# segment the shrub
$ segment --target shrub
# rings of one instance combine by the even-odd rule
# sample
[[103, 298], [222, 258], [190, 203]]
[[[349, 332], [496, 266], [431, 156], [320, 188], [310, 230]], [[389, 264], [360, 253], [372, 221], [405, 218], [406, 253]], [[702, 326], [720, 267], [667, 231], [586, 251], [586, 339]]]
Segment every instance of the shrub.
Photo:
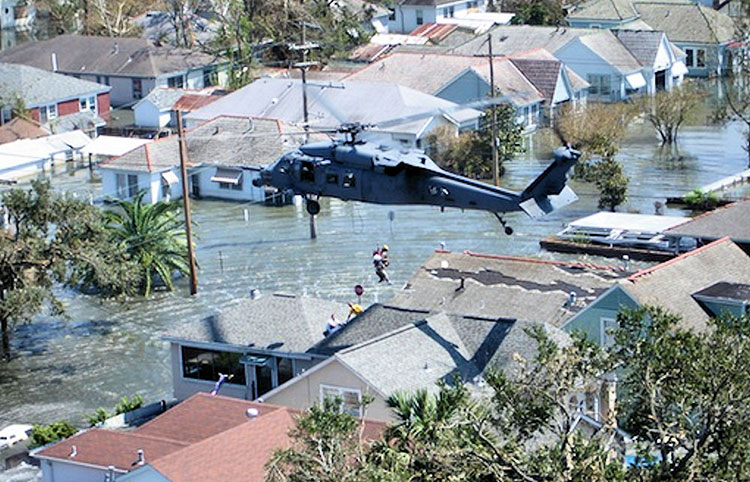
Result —
[[719, 196], [712, 192], [705, 193], [699, 188], [697, 188], [685, 195], [683, 199], [689, 208], [696, 210], [700, 210], [704, 211], [711, 210], [717, 207], [720, 201]]
[[93, 414], [87, 415], [85, 417], [86, 421], [88, 422], [90, 427], [93, 427], [103, 422], [108, 419], [110, 415], [106, 410], [99, 406]]
[[131, 399], [127, 396], [123, 396], [120, 401], [115, 408], [115, 414], [123, 414], [141, 407], [143, 404], [143, 399], [140, 395], [136, 394]]
[[31, 444], [30, 448], [40, 447], [56, 441], [65, 439], [73, 435], [79, 430], [66, 420], [60, 420], [60, 421], [52, 423], [48, 425], [34, 425], [31, 434]]

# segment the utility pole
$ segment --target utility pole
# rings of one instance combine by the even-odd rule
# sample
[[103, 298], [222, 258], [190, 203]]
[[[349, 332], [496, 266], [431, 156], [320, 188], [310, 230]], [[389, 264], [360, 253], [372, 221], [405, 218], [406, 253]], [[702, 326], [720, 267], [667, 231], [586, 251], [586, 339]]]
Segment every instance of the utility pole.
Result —
[[196, 267], [193, 247], [191, 223], [188, 189], [187, 171], [186, 167], [187, 159], [187, 155], [182, 120], [182, 116], [180, 110], [176, 110], [176, 118], [178, 130], [179, 147], [179, 151], [181, 170], [182, 194], [183, 200], [184, 217], [186, 228], [187, 246], [189, 262], [190, 288], [190, 294], [193, 295], [197, 294], [197, 284]]
[[[304, 142], [308, 142], [309, 120], [308, 108], [307, 91], [306, 71], [310, 66], [317, 65], [317, 62], [307, 62], [307, 54], [310, 49], [319, 48], [318, 44], [314, 43], [308, 44], [306, 40], [306, 29], [307, 23], [302, 20], [302, 33], [301, 44], [291, 46], [292, 50], [300, 50], [302, 53], [302, 62], [295, 63], [294, 67], [299, 68], [301, 72], [303, 109], [303, 118], [305, 134], [304, 138]], [[309, 215], [310, 239], [316, 239], [316, 222], [314, 213]]]
[[[493, 177], [495, 186], [499, 186], [499, 171], [498, 148], [498, 139], [497, 120], [496, 105], [494, 100], [491, 106], [492, 147]], [[488, 55], [490, 78], [491, 90], [490, 94], [493, 99], [495, 96], [494, 67], [494, 59], [492, 51], [492, 34], [488, 32]]]

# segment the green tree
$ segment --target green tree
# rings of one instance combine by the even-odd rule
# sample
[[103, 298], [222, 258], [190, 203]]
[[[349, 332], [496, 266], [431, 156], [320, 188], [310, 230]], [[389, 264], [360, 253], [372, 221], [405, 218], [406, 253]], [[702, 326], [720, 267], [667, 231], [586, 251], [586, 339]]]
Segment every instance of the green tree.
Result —
[[640, 440], [640, 454], [644, 463], [631, 469], [633, 480], [656, 481], [713, 480], [748, 480], [750, 475], [750, 373], [747, 369], [750, 358], [750, 319], [722, 316], [709, 322], [708, 328], [699, 332], [685, 329], [679, 317], [655, 306], [622, 312], [618, 317], [619, 328], [614, 334], [613, 362], [623, 366], [621, 380], [623, 425]]
[[34, 425], [30, 436], [31, 440], [30, 448], [40, 447], [56, 441], [65, 439], [77, 433], [78, 429], [65, 419], [48, 425]]
[[111, 243], [98, 209], [82, 201], [52, 192], [47, 181], [33, 181], [29, 190], [13, 189], [2, 194], [2, 203], [11, 223], [0, 236], [0, 327], [2, 334], [2, 353], [6, 360], [10, 358], [10, 332], [15, 323], [27, 321], [47, 307], [53, 314], [62, 314], [64, 310], [52, 288], [59, 284], [83, 290], [93, 290], [104, 296], [112, 296], [130, 292], [134, 283], [133, 268], [124, 251]]
[[361, 471], [366, 462], [365, 457], [365, 449], [361, 437], [363, 427], [361, 422], [354, 416], [340, 409], [342, 400], [326, 398], [321, 405], [315, 405], [298, 419], [294, 428], [289, 433], [294, 442], [290, 448], [277, 450], [266, 465], [267, 471], [266, 480], [270, 482], [295, 481], [340, 481], [361, 480]]
[[695, 88], [690, 84], [686, 84], [668, 91], [661, 91], [652, 96], [644, 96], [639, 99], [638, 104], [644, 115], [658, 133], [663, 144], [671, 144], [676, 143], [679, 130], [686, 123], [697, 118], [697, 115], [705, 97], [704, 93]]
[[595, 184], [600, 193], [600, 196], [598, 204], [600, 208], [607, 208], [614, 213], [617, 206], [627, 201], [627, 195], [629, 179], [624, 173], [623, 167], [621, 163], [612, 158], [604, 158], [593, 165], [592, 174]]
[[150, 205], [143, 202], [145, 190], [135, 196], [133, 200], [114, 200], [115, 209], [105, 212], [107, 228], [114, 243], [124, 250], [137, 267], [137, 274], [143, 294], [147, 296], [151, 295], [154, 278], [160, 280], [168, 290], [173, 290], [173, 278], [175, 271], [186, 276], [189, 272], [186, 235], [183, 221], [180, 216], [180, 207], [177, 203], [159, 202]]
[[512, 23], [515, 24], [540, 25], [560, 25], [564, 23], [565, 15], [562, 4], [559, 0], [511, 0], [502, 3], [504, 11], [515, 13]]

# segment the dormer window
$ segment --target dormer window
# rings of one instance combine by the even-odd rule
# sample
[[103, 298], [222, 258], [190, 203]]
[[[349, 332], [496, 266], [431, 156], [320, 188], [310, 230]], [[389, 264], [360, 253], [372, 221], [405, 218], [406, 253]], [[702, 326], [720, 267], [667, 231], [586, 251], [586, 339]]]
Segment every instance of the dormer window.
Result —
[[724, 315], [742, 316], [746, 314], [750, 314], [750, 284], [726, 282], [718, 282], [691, 295], [705, 309], [709, 315], [714, 317]]

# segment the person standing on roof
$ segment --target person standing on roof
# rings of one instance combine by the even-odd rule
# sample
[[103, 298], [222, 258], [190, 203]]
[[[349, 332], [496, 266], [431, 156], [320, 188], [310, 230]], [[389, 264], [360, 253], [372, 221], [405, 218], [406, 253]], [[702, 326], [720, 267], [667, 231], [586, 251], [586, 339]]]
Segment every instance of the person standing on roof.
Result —
[[348, 305], [350, 309], [346, 320], [345, 323], [362, 313], [364, 311], [361, 305], [352, 302], [348, 302]]

